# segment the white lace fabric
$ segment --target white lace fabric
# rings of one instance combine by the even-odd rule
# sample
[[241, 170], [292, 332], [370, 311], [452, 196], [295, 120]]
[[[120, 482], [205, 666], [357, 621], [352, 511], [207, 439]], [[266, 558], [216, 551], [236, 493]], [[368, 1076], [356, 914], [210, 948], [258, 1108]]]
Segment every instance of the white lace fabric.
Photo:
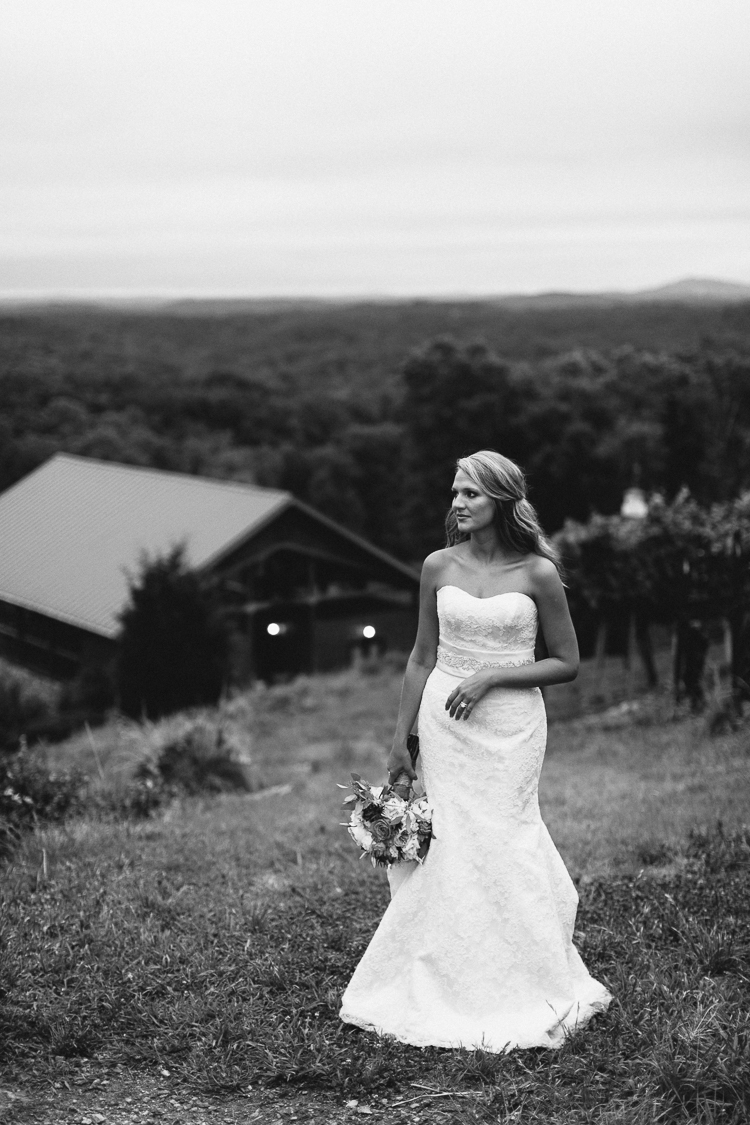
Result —
[[611, 998], [605, 987], [591, 978], [572, 942], [578, 894], [540, 816], [537, 787], [546, 744], [546, 716], [539, 688], [492, 688], [478, 703], [468, 721], [452, 720], [444, 706], [461, 673], [444, 658], [446, 652], [498, 664], [533, 653], [538, 618], [533, 600], [518, 592], [480, 600], [451, 585], [437, 591], [442, 657], [426, 683], [419, 715], [422, 776], [433, 807], [433, 840], [424, 865], [399, 865], [391, 874], [392, 900], [343, 996], [341, 1019], [418, 1046], [481, 1047], [497, 1052], [516, 1047], [557, 1047], [596, 1012], [605, 1010]]

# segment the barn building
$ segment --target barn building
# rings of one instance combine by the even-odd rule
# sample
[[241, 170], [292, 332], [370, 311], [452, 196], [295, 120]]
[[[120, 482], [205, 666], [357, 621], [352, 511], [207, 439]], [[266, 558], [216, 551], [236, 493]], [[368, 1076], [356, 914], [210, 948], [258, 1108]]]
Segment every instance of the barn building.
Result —
[[128, 600], [129, 578], [137, 575], [142, 557], [161, 555], [182, 544], [190, 567], [215, 579], [238, 638], [235, 674], [238, 683], [332, 669], [349, 664], [358, 652], [410, 649], [416, 629], [419, 578], [412, 569], [283, 491], [58, 454], [0, 495], [0, 652], [18, 663], [61, 678], [73, 675], [82, 665], [112, 656], [119, 629], [119, 614]]

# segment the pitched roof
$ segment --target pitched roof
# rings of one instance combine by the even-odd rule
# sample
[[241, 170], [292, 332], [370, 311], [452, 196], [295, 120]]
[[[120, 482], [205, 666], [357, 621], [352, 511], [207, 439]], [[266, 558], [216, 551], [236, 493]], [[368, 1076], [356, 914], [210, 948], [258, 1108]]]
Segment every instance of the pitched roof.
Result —
[[117, 616], [128, 597], [128, 572], [136, 574], [142, 553], [161, 554], [177, 543], [185, 543], [187, 564], [195, 568], [206, 567], [235, 543], [261, 527], [295, 501], [287, 492], [163, 471], [110, 463], [59, 453], [0, 496], [0, 600], [29, 608], [110, 638], [119, 630]]

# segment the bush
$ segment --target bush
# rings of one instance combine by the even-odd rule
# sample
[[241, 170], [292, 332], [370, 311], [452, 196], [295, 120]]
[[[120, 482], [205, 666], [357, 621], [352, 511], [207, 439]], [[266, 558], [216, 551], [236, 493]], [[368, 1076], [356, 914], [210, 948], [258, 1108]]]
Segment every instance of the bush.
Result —
[[55, 716], [57, 688], [41, 680], [37, 682], [33, 676], [0, 661], [0, 753], [16, 751], [25, 735], [29, 739]]
[[114, 668], [107, 662], [92, 660], [82, 665], [77, 675], [63, 686], [60, 696], [59, 709], [61, 716], [76, 724], [73, 729], [81, 728], [87, 721], [90, 725], [99, 725], [106, 717], [107, 713], [115, 706], [116, 698], [114, 679]]
[[163, 740], [152, 755], [139, 765], [135, 774], [136, 781], [158, 794], [165, 789], [172, 793], [198, 794], [202, 792], [249, 791], [256, 787], [249, 769], [249, 756], [239, 734], [219, 718], [214, 720], [204, 716], [187, 718], [180, 724], [169, 727], [164, 731]]
[[39, 741], [60, 742], [87, 725], [96, 726], [105, 721], [107, 713], [114, 707], [115, 697], [112, 667], [98, 661], [84, 664], [76, 676], [62, 685], [0, 660], [0, 753], [12, 753], [25, 743], [31, 745]]
[[84, 665], [75, 678], [60, 686], [24, 670], [0, 661], [0, 753], [17, 751], [23, 743], [33, 744], [42, 740], [49, 742], [60, 742], [88, 723], [93, 726], [101, 724], [115, 702], [112, 670], [104, 664], [94, 663]]
[[138, 767], [136, 774], [124, 788], [106, 791], [97, 797], [95, 803], [105, 812], [113, 813], [118, 817], [140, 819], [149, 817], [177, 795], [174, 787], [167, 785], [157, 769], [149, 761], [145, 761]]
[[187, 568], [183, 548], [177, 547], [164, 557], [143, 558], [139, 577], [131, 583], [129, 604], [121, 614], [122, 629], [116, 666], [117, 687], [122, 711], [131, 717], [152, 719], [194, 706], [211, 705], [217, 702], [228, 677], [230, 652], [230, 633], [217, 603], [201, 578]]
[[39, 821], [56, 821], [82, 808], [84, 791], [89, 778], [80, 771], [51, 772], [41, 758], [25, 748], [12, 756], [6, 755], [0, 757], [0, 856], [11, 855], [22, 831], [33, 828]]

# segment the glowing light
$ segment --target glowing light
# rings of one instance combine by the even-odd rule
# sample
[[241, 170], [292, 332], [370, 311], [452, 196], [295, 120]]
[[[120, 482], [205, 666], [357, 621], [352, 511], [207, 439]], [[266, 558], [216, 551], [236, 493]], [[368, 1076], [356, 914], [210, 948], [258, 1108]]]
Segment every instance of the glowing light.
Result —
[[633, 487], [627, 489], [624, 495], [620, 512], [621, 516], [632, 519], [644, 519], [648, 514], [648, 503], [644, 491], [637, 487]]
[[267, 633], [272, 636], [278, 636], [282, 631], [281, 625], [275, 622], [272, 622], [267, 625]]
[[371, 639], [375, 637], [376, 633], [376, 629], [371, 625], [367, 625], [363, 627], [362, 632], [363, 636], [367, 639]]

